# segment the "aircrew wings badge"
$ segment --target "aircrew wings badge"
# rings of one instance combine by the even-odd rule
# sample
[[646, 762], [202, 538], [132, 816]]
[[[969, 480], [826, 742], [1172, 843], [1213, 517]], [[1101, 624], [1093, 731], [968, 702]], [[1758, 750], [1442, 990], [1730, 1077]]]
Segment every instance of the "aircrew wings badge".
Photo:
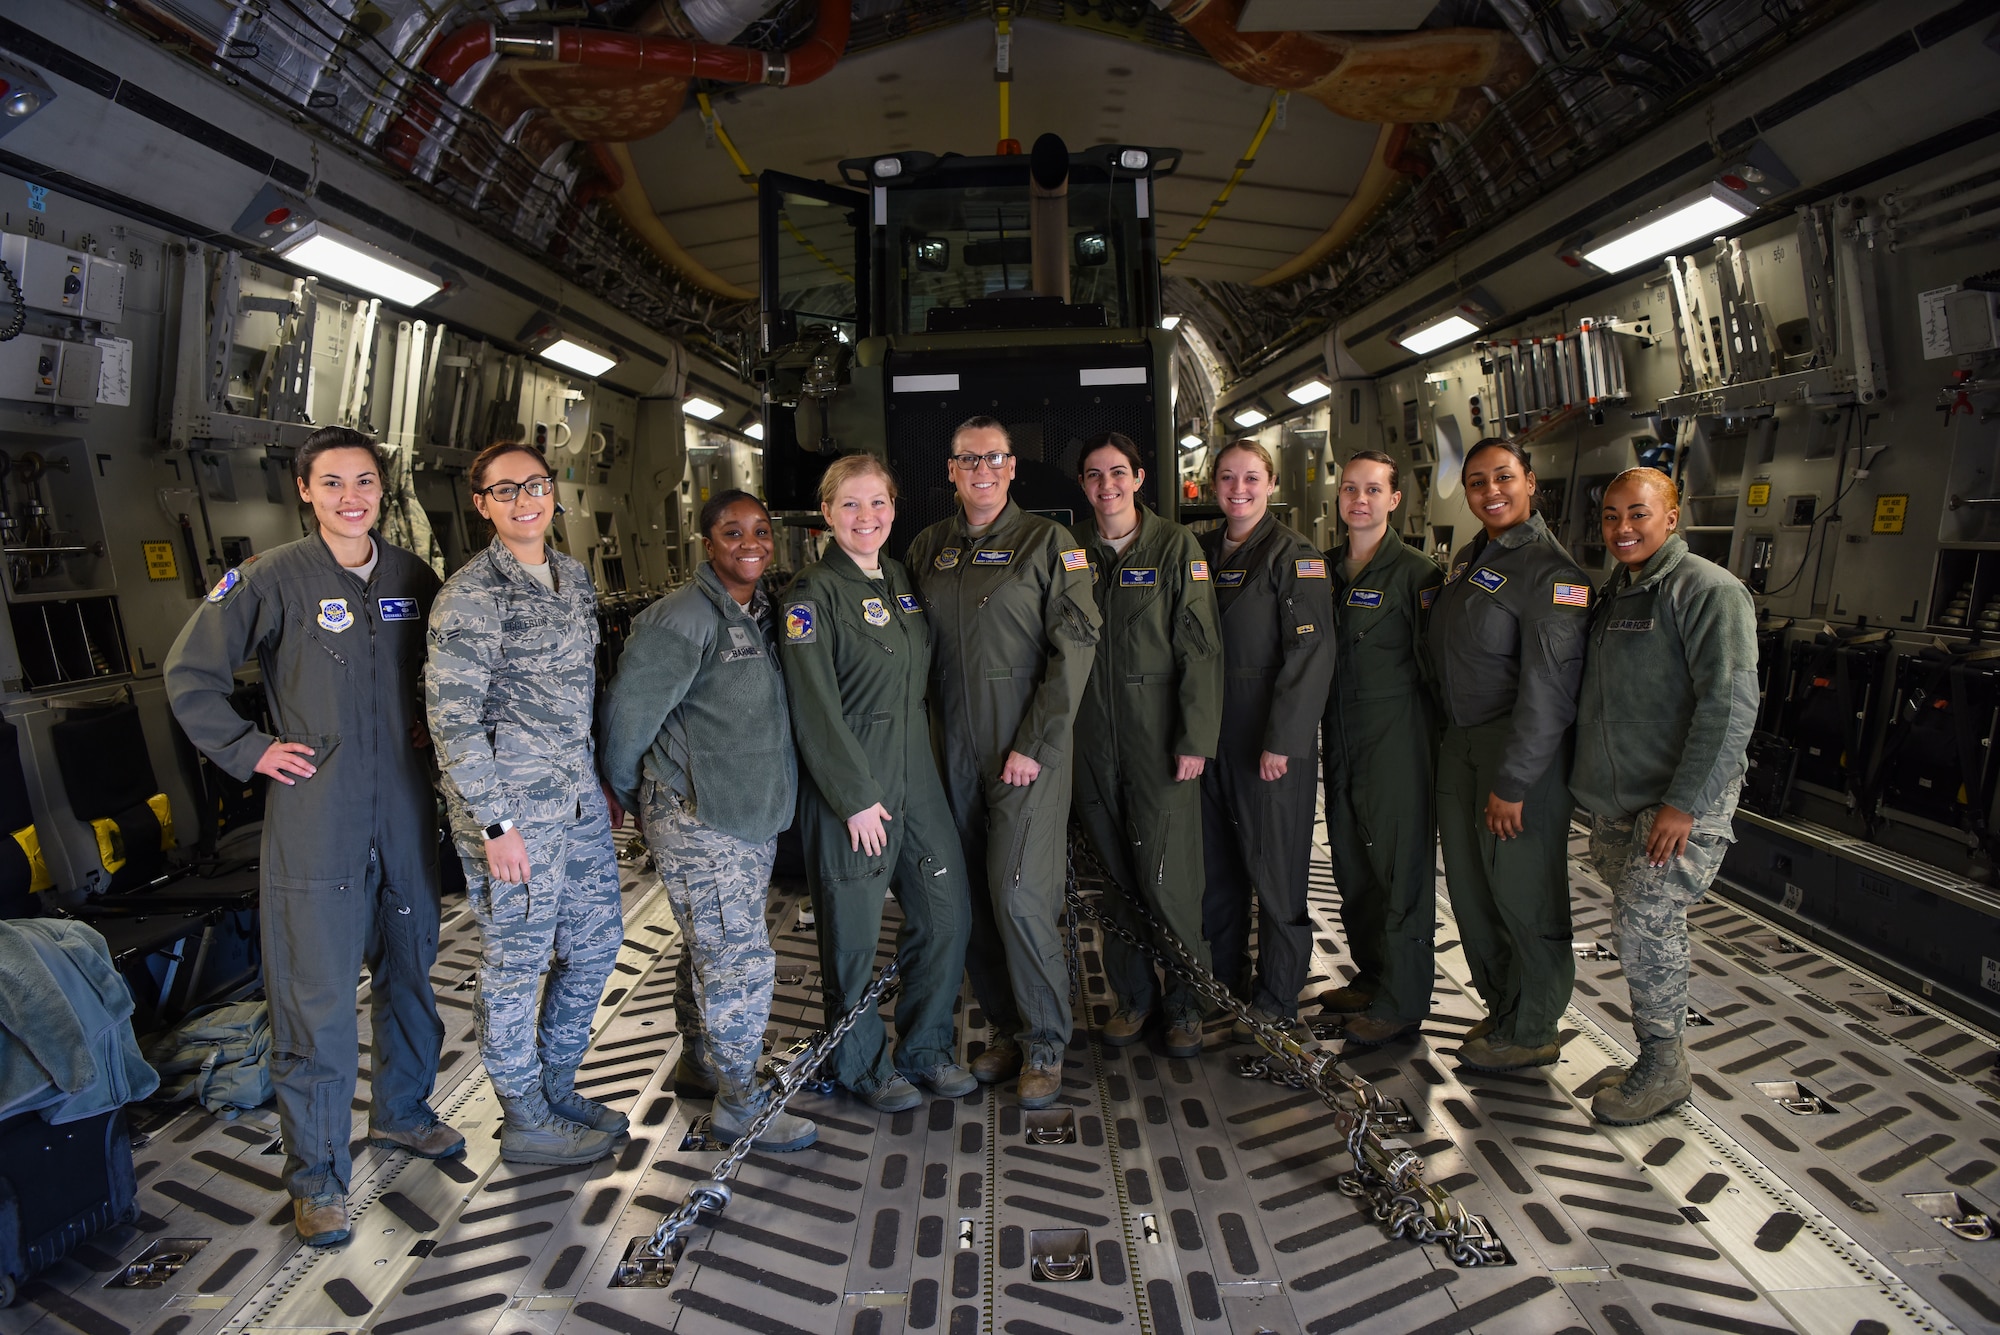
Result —
[[1072, 549], [1063, 551], [1061, 555], [1062, 564], [1065, 570], [1074, 571], [1080, 571], [1088, 568], [1088, 561], [1084, 549]]
[[787, 641], [795, 644], [812, 643], [816, 638], [816, 610], [810, 602], [798, 602], [786, 606], [784, 617], [784, 630]]

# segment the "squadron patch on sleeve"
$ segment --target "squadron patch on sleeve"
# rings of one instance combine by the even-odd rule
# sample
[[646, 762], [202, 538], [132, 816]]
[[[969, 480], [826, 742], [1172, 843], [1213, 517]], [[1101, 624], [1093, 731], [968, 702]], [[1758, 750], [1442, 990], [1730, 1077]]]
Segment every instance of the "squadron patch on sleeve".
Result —
[[232, 568], [226, 572], [206, 596], [206, 602], [220, 604], [241, 581], [240, 569]]
[[1469, 563], [1468, 561], [1459, 561], [1452, 568], [1446, 579], [1446, 584], [1455, 581], [1463, 574]]
[[787, 641], [796, 644], [813, 643], [816, 639], [816, 609], [811, 602], [797, 602], [787, 606], [784, 615], [784, 630]]
[[1324, 559], [1299, 559], [1294, 562], [1296, 573], [1299, 578], [1327, 578], [1326, 567]]

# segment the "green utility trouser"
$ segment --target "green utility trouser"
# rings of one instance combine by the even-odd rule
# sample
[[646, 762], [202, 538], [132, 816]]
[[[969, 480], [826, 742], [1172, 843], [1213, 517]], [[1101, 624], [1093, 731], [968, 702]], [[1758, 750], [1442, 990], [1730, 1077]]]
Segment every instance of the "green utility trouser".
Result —
[[1365, 751], [1344, 746], [1332, 713], [1327, 723], [1325, 809], [1331, 859], [1341, 898], [1340, 915], [1357, 973], [1350, 985], [1374, 998], [1366, 1013], [1381, 1020], [1418, 1022], [1430, 1014], [1436, 921], [1436, 822], [1433, 817], [1433, 733], [1420, 700], [1413, 696], [1352, 702], [1345, 707], [1391, 716], [1391, 726], [1374, 728]]
[[888, 841], [879, 857], [853, 851], [846, 824], [816, 798], [804, 803], [806, 862], [819, 939], [827, 1023], [831, 1026], [863, 996], [874, 978], [885, 895], [892, 887], [904, 914], [896, 945], [900, 985], [895, 1011], [897, 1038], [892, 1064], [879, 1007], [861, 1015], [834, 1053], [829, 1074], [847, 1089], [867, 1097], [898, 1072], [915, 1077], [956, 1059], [953, 1011], [959, 993], [971, 920], [967, 875], [948, 813], [941, 803], [906, 804], [887, 824]]
[[1531, 1046], [1552, 1045], [1575, 978], [1567, 842], [1573, 803], [1567, 784], [1569, 763], [1566, 743], [1525, 796], [1522, 834], [1503, 842], [1485, 827], [1485, 806], [1511, 733], [1510, 716], [1468, 728], [1448, 725], [1442, 740], [1437, 773], [1437, 816], [1450, 898], [1473, 983], [1496, 1025], [1490, 1041]]
[[947, 774], [948, 795], [965, 856], [973, 927], [966, 954], [966, 972], [987, 1020], [999, 1036], [1018, 1040], [1028, 1065], [1059, 1068], [1073, 1028], [1065, 933], [1066, 844], [1071, 792], [1071, 760], [1066, 756], [1044, 765], [1037, 780], [1022, 788], [973, 771], [970, 756]]
[[[1203, 895], [1200, 779], [1175, 784], [1167, 770], [1173, 759], [1163, 755], [1158, 776], [1143, 782], [1119, 773], [1116, 755], [1101, 751], [1078, 756], [1076, 815], [1084, 833], [1118, 889], [1102, 898], [1104, 912], [1143, 939], [1158, 939], [1134, 907], [1135, 898], [1208, 969], [1211, 957], [1202, 934], [1201, 904]], [[1168, 971], [1163, 993], [1150, 958], [1121, 939], [1106, 932], [1102, 957], [1107, 979], [1120, 1004], [1137, 1012], [1162, 1007], [1169, 1024], [1200, 1016], [1205, 1005], [1190, 984]]]

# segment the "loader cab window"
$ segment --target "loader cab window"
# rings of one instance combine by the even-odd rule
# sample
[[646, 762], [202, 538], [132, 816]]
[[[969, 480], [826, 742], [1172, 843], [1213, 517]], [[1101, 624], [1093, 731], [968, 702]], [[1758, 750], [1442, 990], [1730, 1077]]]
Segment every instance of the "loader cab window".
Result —
[[[932, 309], [961, 307], [973, 299], [1029, 295], [1032, 289], [1029, 208], [1025, 163], [1021, 168], [939, 173], [886, 191], [885, 259], [892, 267], [892, 333], [925, 333]], [[1134, 181], [1079, 169], [1072, 171], [1068, 197], [1068, 225], [1063, 242], [1069, 253], [1069, 303], [1103, 305], [1108, 327], [1138, 325], [1146, 265], [1154, 263], [1149, 236], [1142, 236]]]
[[782, 346], [820, 327], [850, 345], [865, 335], [867, 286], [864, 218], [865, 196], [767, 172], [760, 187], [760, 207], [763, 211], [760, 295], [763, 307], [765, 348]]

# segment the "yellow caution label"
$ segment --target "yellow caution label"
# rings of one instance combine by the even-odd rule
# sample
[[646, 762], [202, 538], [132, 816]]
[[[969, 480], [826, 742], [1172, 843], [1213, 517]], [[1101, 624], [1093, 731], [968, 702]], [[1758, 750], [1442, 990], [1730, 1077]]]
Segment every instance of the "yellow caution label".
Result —
[[1747, 500], [1747, 504], [1754, 508], [1768, 505], [1771, 491], [1771, 483], [1756, 483], [1749, 488]]
[[145, 565], [150, 579], [157, 581], [178, 579], [179, 575], [174, 545], [170, 542], [142, 542]]
[[1908, 494], [1880, 495], [1876, 500], [1871, 531], [1878, 534], [1899, 534], [1904, 532], [1909, 500]]

